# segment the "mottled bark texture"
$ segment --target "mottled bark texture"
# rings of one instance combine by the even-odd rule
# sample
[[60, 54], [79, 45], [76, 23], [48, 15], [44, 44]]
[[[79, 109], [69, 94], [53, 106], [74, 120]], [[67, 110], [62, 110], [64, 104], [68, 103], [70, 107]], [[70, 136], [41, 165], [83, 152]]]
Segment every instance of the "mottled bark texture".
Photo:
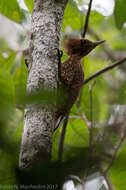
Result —
[[[57, 50], [59, 45], [60, 33], [64, 11], [65, 7], [67, 3], [67, 0], [34, 0], [34, 8], [32, 16], [31, 31], [30, 53], [30, 57], [29, 72], [27, 84], [27, 94], [38, 91], [42, 87], [51, 90], [57, 89]], [[22, 137], [21, 150], [20, 155], [19, 166], [21, 169], [28, 170], [33, 167], [42, 162], [50, 159], [51, 153], [52, 141], [52, 137], [54, 126], [54, 110], [47, 105], [44, 105], [39, 108], [31, 104], [26, 107], [25, 111], [23, 136]]]

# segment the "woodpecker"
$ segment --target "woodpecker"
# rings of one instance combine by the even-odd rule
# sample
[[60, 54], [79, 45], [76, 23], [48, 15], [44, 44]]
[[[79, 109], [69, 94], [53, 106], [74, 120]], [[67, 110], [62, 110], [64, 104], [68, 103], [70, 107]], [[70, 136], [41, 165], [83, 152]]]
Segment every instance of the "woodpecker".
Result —
[[71, 108], [75, 102], [77, 98], [81, 88], [84, 82], [84, 74], [82, 66], [80, 62], [82, 58], [90, 53], [94, 48], [100, 44], [102, 44], [105, 40], [98, 41], [94, 42], [87, 40], [89, 39], [81, 38], [69, 38], [65, 44], [66, 52], [67, 53], [69, 57], [65, 62], [61, 63], [61, 60], [62, 52], [59, 51], [58, 58], [59, 56], [58, 71], [58, 76], [60, 83], [60, 88], [58, 89], [62, 89], [62, 92], [64, 92], [64, 97], [62, 95], [62, 99], [64, 98], [63, 103], [59, 106], [58, 104], [58, 109], [56, 113], [55, 127], [55, 131], [58, 127], [63, 118], [68, 114]]

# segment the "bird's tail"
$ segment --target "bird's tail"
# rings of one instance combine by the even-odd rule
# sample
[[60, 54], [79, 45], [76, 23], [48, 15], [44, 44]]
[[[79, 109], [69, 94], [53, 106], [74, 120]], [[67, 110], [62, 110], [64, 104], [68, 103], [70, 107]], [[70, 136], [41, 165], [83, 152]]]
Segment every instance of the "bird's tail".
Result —
[[61, 122], [65, 116], [66, 115], [61, 115], [57, 118], [59, 119], [56, 119], [54, 130], [55, 131], [59, 126]]

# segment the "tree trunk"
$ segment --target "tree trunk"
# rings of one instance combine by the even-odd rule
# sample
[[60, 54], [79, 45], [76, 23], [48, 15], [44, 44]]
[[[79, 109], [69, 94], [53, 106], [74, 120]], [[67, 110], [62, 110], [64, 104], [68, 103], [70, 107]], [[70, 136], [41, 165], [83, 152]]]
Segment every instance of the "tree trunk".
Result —
[[[59, 45], [60, 33], [64, 11], [65, 7], [67, 3], [67, 0], [34, 0], [34, 8], [32, 16], [31, 30], [30, 53], [30, 57], [29, 72], [27, 84], [27, 94], [35, 92], [42, 87], [51, 90], [55, 90], [57, 87], [57, 50]], [[32, 104], [28, 104], [25, 110], [24, 119], [24, 127], [21, 146], [20, 158], [19, 163], [19, 167], [24, 170], [28, 170], [39, 163], [49, 160], [51, 157], [52, 138], [54, 126], [54, 109], [52, 109], [47, 105], [43, 105], [39, 108]]]

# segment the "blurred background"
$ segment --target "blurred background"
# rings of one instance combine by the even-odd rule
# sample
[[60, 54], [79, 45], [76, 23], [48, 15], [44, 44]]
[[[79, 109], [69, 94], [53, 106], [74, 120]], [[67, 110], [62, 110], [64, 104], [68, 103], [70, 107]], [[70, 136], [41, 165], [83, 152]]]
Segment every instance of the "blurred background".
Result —
[[[5, 185], [14, 185], [16, 182], [16, 175], [14, 169], [18, 164], [22, 131], [23, 127], [24, 111], [26, 103], [25, 97], [27, 78], [27, 69], [24, 63], [24, 57], [22, 51], [29, 46], [31, 19], [31, 14], [33, 7], [33, 0], [15, 0], [7, 1], [1, 0], [0, 5], [0, 127], [0, 184]], [[100, 40], [107, 40], [104, 44], [97, 48], [88, 56], [82, 62], [86, 78], [95, 72], [105, 67], [126, 56], [126, 5], [125, 0], [93, 0], [91, 12], [89, 20], [89, 26], [86, 35], [87, 38], [93, 41]], [[125, 116], [126, 96], [126, 63], [120, 64], [120, 66], [101, 75], [95, 79], [95, 83], [92, 88], [92, 109], [94, 128], [94, 138], [96, 138], [101, 132], [98, 126], [113, 123], [120, 113]], [[87, 153], [86, 152], [89, 147], [89, 140], [90, 136], [88, 126], [91, 120], [91, 106], [89, 86], [93, 85], [93, 80], [91, 82], [83, 86], [81, 93], [76, 103], [73, 107], [71, 111], [64, 142], [63, 160], [66, 161], [76, 156], [81, 156], [80, 149], [81, 147], [83, 151], [82, 155]], [[83, 30], [85, 21], [85, 17], [88, 8], [89, 0], [69, 0], [68, 4], [65, 11], [61, 33], [60, 48], [64, 50], [64, 41], [70, 37], [81, 37]], [[126, 176], [126, 167], [125, 163], [126, 155], [125, 141], [124, 141], [108, 174], [108, 175], [115, 189], [120, 190], [124, 190], [126, 187], [125, 174]], [[88, 190], [92, 189], [92, 186], [97, 190], [108, 188], [104, 183], [104, 180], [95, 169], [94, 171], [89, 173], [85, 189]], [[113, 138], [113, 132], [111, 139], [110, 132], [106, 132], [107, 136], [107, 140], [102, 142], [102, 146], [98, 150], [99, 154], [102, 154], [100, 149], [109, 149], [114, 143], [119, 141], [120, 135], [117, 140], [118, 133]], [[58, 157], [58, 144], [62, 126], [55, 132], [53, 139], [53, 145], [52, 160], [56, 161]], [[67, 184], [64, 185], [64, 189], [70, 189], [72, 190], [82, 188], [82, 186], [77, 184], [70, 180]], [[102, 185], [96, 186], [99, 182], [97, 181], [96, 185], [89, 185], [89, 180], [98, 178], [97, 179], [102, 181]], [[62, 60], [63, 61], [68, 57], [64, 53]], [[119, 124], [116, 128], [120, 128]], [[106, 165], [104, 161], [102, 165]], [[110, 140], [108, 144], [106, 143]]]

